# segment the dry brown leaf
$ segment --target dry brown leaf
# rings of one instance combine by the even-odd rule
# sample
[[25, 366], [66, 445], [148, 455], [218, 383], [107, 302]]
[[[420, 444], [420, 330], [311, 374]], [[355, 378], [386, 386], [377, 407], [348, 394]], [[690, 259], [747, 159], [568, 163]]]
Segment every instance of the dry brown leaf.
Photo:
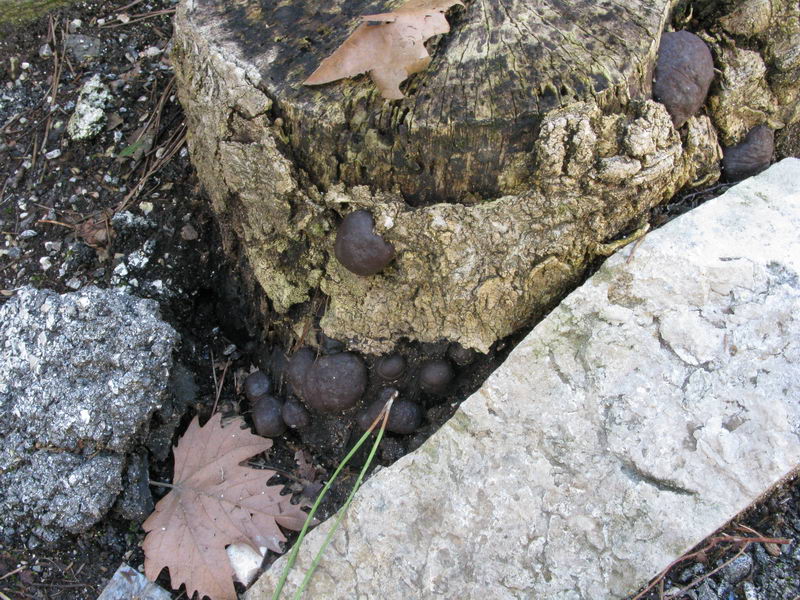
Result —
[[276, 472], [240, 466], [241, 462], [270, 448], [273, 441], [255, 435], [242, 428], [243, 420], [237, 417], [225, 427], [221, 427], [221, 417], [218, 412], [201, 428], [197, 416], [173, 451], [175, 463], [173, 489], [157, 503], [154, 513], [142, 525], [147, 534], [143, 544], [146, 577], [154, 581], [164, 567], [169, 567], [172, 586], [176, 589], [185, 583], [187, 595], [191, 598], [195, 592], [215, 600], [236, 600], [232, 571], [225, 548], [232, 543], [246, 543], [257, 549], [263, 545], [276, 552], [282, 552], [280, 543], [287, 540], [278, 526], [294, 530], [301, 529], [307, 515], [299, 505], [291, 505], [289, 496], [281, 496], [281, 485], [266, 486], [267, 482]]
[[450, 28], [444, 14], [449, 8], [457, 4], [463, 5], [460, 0], [410, 0], [393, 12], [362, 16], [362, 22], [356, 29], [330, 56], [323, 60], [315, 72], [305, 81], [304, 85], [319, 85], [368, 72], [384, 99], [400, 99], [404, 97], [399, 86], [407, 77], [426, 68], [431, 59], [423, 43], [432, 36], [449, 32]]

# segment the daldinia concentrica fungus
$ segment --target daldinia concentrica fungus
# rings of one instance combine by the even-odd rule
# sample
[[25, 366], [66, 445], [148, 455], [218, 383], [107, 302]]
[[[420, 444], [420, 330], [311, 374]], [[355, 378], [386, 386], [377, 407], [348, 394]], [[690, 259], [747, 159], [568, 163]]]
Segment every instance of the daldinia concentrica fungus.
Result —
[[315, 361], [308, 370], [303, 382], [303, 399], [308, 407], [320, 412], [333, 413], [348, 410], [356, 404], [366, 389], [368, 376], [366, 367], [359, 357], [349, 352], [343, 352], [335, 354], [324, 356]]
[[266, 374], [261, 371], [255, 371], [247, 376], [244, 381], [244, 392], [249, 401], [253, 402], [257, 398], [269, 394], [271, 390], [271, 380]]
[[713, 56], [704, 41], [694, 34], [685, 31], [663, 33], [655, 69], [653, 91], [654, 98], [665, 106], [672, 118], [674, 126], [678, 128], [697, 112], [704, 103], [714, 76]]
[[471, 349], [465, 348], [457, 342], [452, 342], [449, 346], [447, 352], [447, 356], [454, 362], [461, 367], [471, 364], [475, 359], [477, 355], [476, 351]]
[[741, 143], [725, 148], [723, 152], [723, 168], [725, 176], [728, 181], [737, 181], [757, 174], [769, 166], [774, 150], [774, 131], [767, 126], [759, 125], [750, 130]]
[[439, 394], [443, 392], [454, 377], [454, 372], [452, 366], [447, 360], [439, 359], [435, 359], [425, 362], [419, 371], [419, 378], [420, 386], [427, 392], [435, 394]]
[[393, 353], [379, 359], [376, 364], [376, 372], [378, 376], [386, 381], [393, 381], [397, 379], [405, 372], [406, 366], [406, 360], [401, 354]]
[[374, 221], [372, 216], [367, 210], [358, 210], [347, 215], [338, 228], [334, 249], [336, 257], [341, 264], [350, 271], [361, 276], [373, 275], [379, 272], [391, 262], [395, 255], [395, 248], [374, 231]]
[[260, 435], [266, 437], [276, 437], [282, 435], [286, 430], [286, 424], [282, 417], [282, 404], [276, 397], [265, 395], [255, 399], [251, 414], [256, 432]]
[[287, 426], [293, 429], [300, 429], [311, 425], [311, 416], [302, 404], [294, 398], [289, 398], [284, 404], [282, 408], [282, 417]]
[[[413, 433], [421, 425], [423, 417], [423, 411], [419, 403], [399, 398], [394, 401], [390, 411], [386, 429], [391, 432], [403, 435]], [[378, 416], [381, 410], [391, 395], [398, 391], [394, 388], [385, 388], [381, 393], [378, 400], [370, 404], [366, 410], [358, 418], [358, 424], [362, 431], [366, 431]]]

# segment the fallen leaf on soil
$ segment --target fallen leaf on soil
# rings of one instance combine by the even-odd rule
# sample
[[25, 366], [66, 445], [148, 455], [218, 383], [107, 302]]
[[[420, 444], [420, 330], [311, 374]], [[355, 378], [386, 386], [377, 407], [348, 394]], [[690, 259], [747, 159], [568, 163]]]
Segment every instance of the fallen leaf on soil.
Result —
[[236, 600], [232, 571], [225, 548], [232, 543], [246, 543], [255, 549], [263, 545], [276, 552], [282, 552], [281, 543], [287, 540], [278, 526], [294, 530], [301, 529], [307, 515], [299, 505], [291, 505], [289, 496], [281, 496], [281, 485], [266, 486], [267, 482], [276, 472], [240, 466], [241, 462], [270, 448], [273, 441], [255, 435], [242, 428], [243, 420], [237, 417], [225, 427], [221, 427], [221, 417], [218, 412], [201, 428], [196, 416], [173, 451], [175, 463], [173, 489], [157, 503], [154, 513], [142, 525], [147, 534], [142, 547], [145, 553], [145, 573], [153, 582], [164, 567], [169, 567], [172, 586], [175, 590], [185, 583], [188, 598], [196, 592], [213, 600]]
[[94, 248], [102, 248], [107, 246], [114, 232], [109, 221], [114, 213], [107, 208], [91, 215], [82, 222], [75, 226], [76, 234], [88, 245]]
[[404, 97], [399, 86], [407, 77], [425, 69], [432, 60], [423, 42], [435, 35], [447, 33], [450, 29], [444, 14], [453, 5], [463, 5], [460, 0], [410, 0], [393, 12], [361, 16], [362, 22], [356, 29], [328, 58], [324, 59], [315, 72], [305, 81], [303, 85], [319, 85], [368, 72], [383, 97], [387, 99], [400, 99]]

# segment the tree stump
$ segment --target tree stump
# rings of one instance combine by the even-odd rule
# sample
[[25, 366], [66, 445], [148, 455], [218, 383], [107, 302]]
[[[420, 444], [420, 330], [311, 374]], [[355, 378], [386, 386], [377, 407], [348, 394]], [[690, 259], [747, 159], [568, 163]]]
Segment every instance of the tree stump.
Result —
[[[242, 259], [269, 299], [271, 308], [296, 320], [300, 311], [289, 310], [321, 292], [329, 299], [320, 323], [326, 334], [366, 353], [386, 352], [399, 340], [435, 341], [445, 338], [482, 351], [547, 309], [620, 234], [643, 225], [650, 209], [689, 183], [717, 178], [721, 154], [712, 118], [701, 112], [676, 131], [664, 106], [650, 99], [652, 74], [661, 34], [676, 2], [668, 0], [547, 0], [468, 1], [447, 13], [452, 32], [430, 41], [431, 65], [404, 83], [405, 99], [385, 101], [367, 76], [311, 88], [301, 83], [345, 40], [365, 14], [385, 13], [403, 4], [396, 0], [340, 0], [293, 2], [270, 0], [183, 0], [177, 10], [174, 53], [179, 94], [187, 115], [191, 156], [221, 222], [227, 251]], [[340, 218], [358, 208], [372, 212], [378, 232], [397, 249], [396, 259], [381, 274], [362, 277], [349, 272], [334, 258], [333, 243]], [[774, 118], [788, 105], [777, 100], [760, 108], [763, 119]], [[743, 119], [754, 119], [752, 110], [738, 120], [730, 118], [725, 133], [736, 137]], [[723, 97], [716, 112], [724, 117], [733, 101]]]

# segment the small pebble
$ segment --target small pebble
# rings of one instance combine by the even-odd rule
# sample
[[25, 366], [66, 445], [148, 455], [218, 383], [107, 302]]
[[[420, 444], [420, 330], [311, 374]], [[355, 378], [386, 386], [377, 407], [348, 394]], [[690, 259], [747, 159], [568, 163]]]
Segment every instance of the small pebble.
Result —
[[182, 239], [187, 241], [196, 240], [199, 236], [197, 232], [193, 226], [189, 224], [185, 224], [181, 229], [180, 234]]
[[39, 47], [38, 53], [41, 58], [47, 58], [52, 57], [53, 53], [52, 49], [49, 44], [46, 43]]
[[733, 584], [736, 584], [748, 576], [753, 566], [753, 558], [748, 554], [742, 554], [726, 566], [721, 572], [723, 579]]
[[153, 211], [154, 207], [153, 203], [152, 202], [144, 201], [139, 204], [139, 208], [144, 215], [148, 215]]
[[760, 597], [754, 586], [751, 582], [748, 581], [743, 584], [742, 588], [745, 596], [745, 600], [760, 600]]
[[50, 253], [56, 253], [61, 250], [62, 245], [62, 241], [46, 241], [44, 244], [45, 250]]
[[31, 239], [37, 236], [39, 234], [34, 230], [30, 229], [22, 231], [18, 236], [18, 239], [22, 240]]
[[51, 160], [55, 159], [61, 156], [61, 150], [59, 149], [55, 149], [48, 152], [44, 155], [46, 159]]
[[69, 23], [68, 27], [69, 33], [75, 33], [81, 28], [83, 24], [81, 20], [79, 19], [74, 19]]

